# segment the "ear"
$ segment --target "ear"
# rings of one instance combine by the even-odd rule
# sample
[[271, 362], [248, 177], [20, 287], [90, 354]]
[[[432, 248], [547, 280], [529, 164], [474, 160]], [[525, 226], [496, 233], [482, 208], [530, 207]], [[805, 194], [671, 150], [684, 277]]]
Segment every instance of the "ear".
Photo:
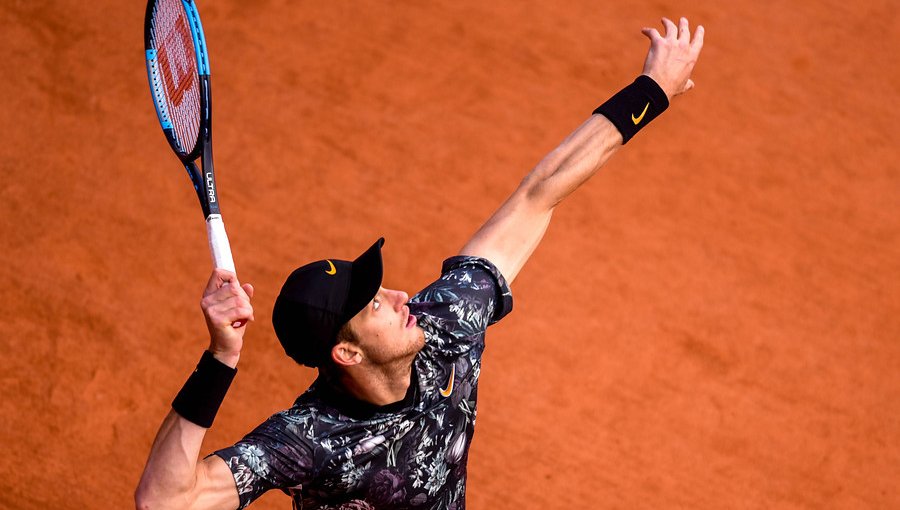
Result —
[[339, 342], [332, 348], [331, 353], [332, 360], [339, 366], [343, 366], [347, 367], [359, 364], [363, 361], [362, 353], [359, 347], [348, 342]]

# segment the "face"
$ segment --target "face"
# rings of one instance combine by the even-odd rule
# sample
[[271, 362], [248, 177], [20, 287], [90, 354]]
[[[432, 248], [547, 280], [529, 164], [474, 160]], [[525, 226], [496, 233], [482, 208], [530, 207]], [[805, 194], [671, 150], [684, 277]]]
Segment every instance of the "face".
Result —
[[368, 362], [375, 364], [385, 364], [410, 358], [420, 351], [424, 345], [424, 332], [416, 326], [416, 318], [409, 313], [409, 308], [406, 304], [410, 297], [403, 291], [390, 290], [382, 287], [371, 302], [360, 312], [349, 321], [350, 328], [355, 335]]

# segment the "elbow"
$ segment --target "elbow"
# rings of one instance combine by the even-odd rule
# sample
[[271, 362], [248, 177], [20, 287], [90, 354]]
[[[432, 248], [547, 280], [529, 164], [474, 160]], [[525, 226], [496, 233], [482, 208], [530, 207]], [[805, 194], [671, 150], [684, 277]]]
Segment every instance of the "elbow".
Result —
[[536, 209], [551, 211], [557, 206], [561, 199], [554, 196], [552, 183], [546, 178], [538, 174], [531, 173], [522, 180], [515, 194], [520, 201], [530, 207]]
[[546, 178], [534, 171], [533, 171], [522, 179], [515, 194], [524, 200], [533, 201], [539, 200], [546, 185]]
[[145, 471], [140, 480], [134, 492], [134, 500], [136, 510], [149, 510], [161, 507], [160, 506], [158, 497], [154, 497], [154, 494], [158, 494], [158, 491], [154, 491], [151, 482], [152, 477], [147, 476], [148, 473]]
[[158, 500], [153, 498], [152, 494], [144, 484], [142, 479], [142, 483], [138, 485], [134, 493], [135, 510], [152, 510], [158, 508], [162, 508]]
[[155, 508], [150, 499], [146, 497], [142, 490], [140, 486], [136, 489], [134, 494], [135, 510], [150, 510]]

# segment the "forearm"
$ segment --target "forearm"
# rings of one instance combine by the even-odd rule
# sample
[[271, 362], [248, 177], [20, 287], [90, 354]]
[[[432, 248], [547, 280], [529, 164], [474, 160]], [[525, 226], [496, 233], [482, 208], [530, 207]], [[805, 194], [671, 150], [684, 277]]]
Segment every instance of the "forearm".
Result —
[[593, 115], [574, 131], [554, 150], [545, 157], [523, 180], [517, 189], [478, 231], [461, 250], [461, 254], [485, 257], [494, 263], [509, 283], [513, 281], [542, 238], [550, 221], [554, 208], [567, 196], [592, 176], [622, 145], [622, 136], [604, 116]]
[[670, 19], [662, 18], [667, 31], [664, 37], [655, 29], [645, 27], [642, 31], [651, 41], [651, 46], [644, 64], [642, 75], [598, 108], [595, 113], [540, 162], [526, 178], [517, 193], [523, 192], [535, 202], [535, 207], [552, 210], [561, 201], [586, 181], [626, 142], [648, 123], [666, 109], [673, 97], [693, 88], [694, 82], [689, 78], [703, 44], [704, 28], [699, 26], [692, 41], [687, 18], [681, 18], [677, 27]]
[[[135, 495], [135, 500], [138, 508], [234, 508], [235, 486], [229, 470], [223, 465], [215, 466], [216, 457], [202, 461], [198, 460], [203, 439], [214, 418], [236, 372], [235, 368], [236, 356], [224, 356], [227, 361], [208, 351], [203, 353], [197, 366], [173, 402], [172, 409], [161, 425], [153, 444], [146, 466]], [[216, 311], [206, 310], [213, 315], [212, 322], [218, 323]], [[223, 322], [230, 320], [237, 315], [231, 314], [222, 317]], [[229, 293], [234, 289], [226, 289], [223, 293]]]
[[665, 37], [655, 29], [645, 28], [641, 31], [652, 41], [641, 76], [598, 108], [595, 114], [581, 125], [527, 175], [513, 194], [488, 220], [461, 250], [461, 254], [485, 257], [493, 262], [510, 283], [543, 237], [555, 207], [576, 189], [592, 177], [621, 146], [667, 107], [671, 98], [694, 87], [690, 75], [703, 44], [703, 28], [699, 26], [692, 41], [687, 19], [681, 18], [678, 26], [664, 17]]
[[162, 424], [155, 439], [135, 496], [139, 508], [161, 507], [168, 508], [187, 508], [191, 507], [193, 489], [197, 484], [197, 468], [201, 445], [207, 429], [190, 422], [171, 410]]
[[609, 120], [600, 115], [592, 115], [534, 168], [523, 181], [520, 190], [540, 209], [551, 210], [597, 172], [613, 154], [617, 152], [622, 145], [622, 136]]

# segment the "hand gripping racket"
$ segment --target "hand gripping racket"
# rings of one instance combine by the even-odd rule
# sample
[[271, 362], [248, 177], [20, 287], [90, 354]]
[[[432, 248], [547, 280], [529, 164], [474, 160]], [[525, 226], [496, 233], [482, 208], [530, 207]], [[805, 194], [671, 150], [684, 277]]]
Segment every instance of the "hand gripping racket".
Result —
[[[211, 140], [211, 113], [210, 72], [207, 48], [198, 12], [194, 0], [148, 0], [145, 21], [145, 40], [146, 62], [151, 92], [157, 115], [170, 146], [184, 165], [195, 189], [206, 219], [209, 244], [215, 267], [235, 271], [232, 254], [220, 212], [214, 173]], [[199, 158], [202, 169], [195, 164]]]

